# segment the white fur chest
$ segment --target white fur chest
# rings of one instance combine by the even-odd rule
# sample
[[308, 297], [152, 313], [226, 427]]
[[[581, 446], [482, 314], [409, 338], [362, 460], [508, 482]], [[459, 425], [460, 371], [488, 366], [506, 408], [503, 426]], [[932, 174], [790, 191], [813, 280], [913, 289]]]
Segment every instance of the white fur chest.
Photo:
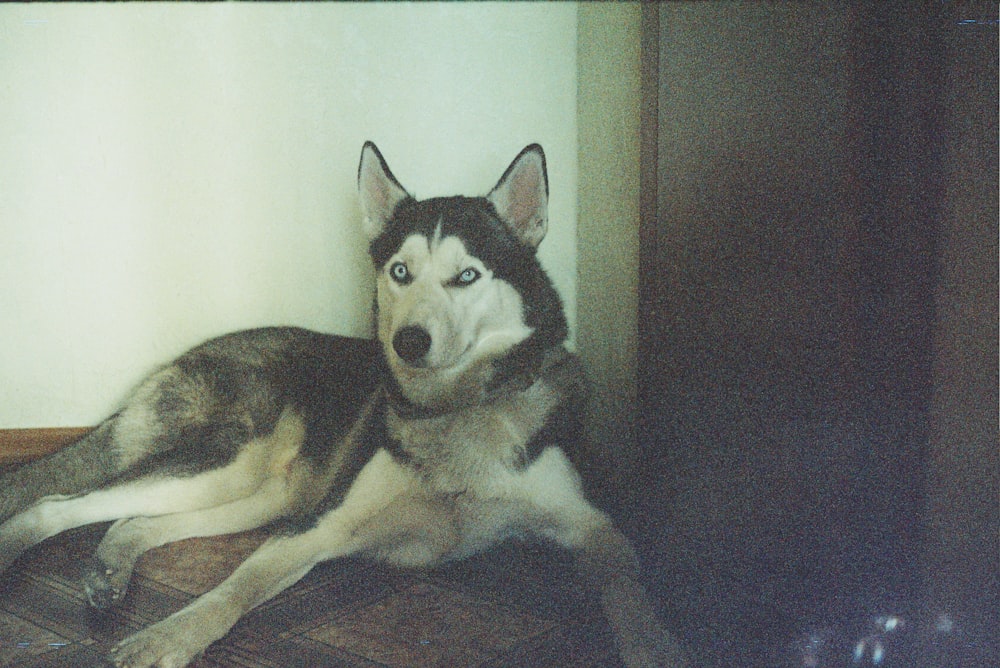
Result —
[[443, 415], [417, 419], [400, 418], [390, 407], [386, 414], [386, 424], [389, 437], [395, 441], [406, 464], [413, 469], [434, 492], [447, 495], [471, 493], [481, 497], [503, 496], [509, 484], [508, 479], [527, 465], [527, 446], [544, 425], [547, 417], [560, 401], [560, 396], [539, 380], [529, 388], [484, 404], [466, 407]]
[[579, 479], [565, 455], [557, 448], [544, 449], [534, 461], [528, 462], [526, 448], [558, 403], [560, 396], [540, 381], [527, 389], [490, 403], [431, 418], [403, 420], [389, 408], [386, 417], [389, 436], [398, 442], [406, 467], [416, 473], [425, 494], [443, 501], [451, 507], [461, 535], [460, 543], [448, 558], [461, 557], [482, 550], [501, 540], [529, 529], [536, 530], [546, 523], [545, 516], [553, 507], [574, 505], [582, 499]]

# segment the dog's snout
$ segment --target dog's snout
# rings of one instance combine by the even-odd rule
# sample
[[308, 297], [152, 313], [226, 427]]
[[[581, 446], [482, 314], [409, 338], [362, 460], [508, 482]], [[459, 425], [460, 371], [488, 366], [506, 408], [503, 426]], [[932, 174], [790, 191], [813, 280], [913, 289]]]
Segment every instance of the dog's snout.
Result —
[[402, 360], [410, 364], [416, 364], [426, 356], [430, 349], [432, 341], [430, 334], [423, 328], [416, 326], [408, 326], [399, 330], [394, 336], [392, 341], [393, 349]]

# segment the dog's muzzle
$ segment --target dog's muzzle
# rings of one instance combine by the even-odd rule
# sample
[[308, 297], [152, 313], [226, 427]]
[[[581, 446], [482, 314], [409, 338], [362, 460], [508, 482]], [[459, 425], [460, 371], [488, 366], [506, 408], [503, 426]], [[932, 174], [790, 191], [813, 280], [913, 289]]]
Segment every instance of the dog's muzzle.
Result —
[[392, 340], [392, 346], [399, 358], [408, 364], [415, 366], [422, 366], [431, 347], [432, 341], [431, 335], [424, 329], [418, 326], [406, 326], [397, 331]]

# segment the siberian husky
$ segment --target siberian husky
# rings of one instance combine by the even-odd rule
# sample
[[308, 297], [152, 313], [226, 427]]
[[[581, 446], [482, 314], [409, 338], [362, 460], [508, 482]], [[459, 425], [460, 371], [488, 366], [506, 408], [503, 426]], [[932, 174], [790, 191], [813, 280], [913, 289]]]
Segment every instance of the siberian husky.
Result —
[[178, 612], [118, 643], [108, 658], [117, 667], [183, 667], [228, 632], [243, 614], [298, 581], [318, 562], [358, 554], [399, 566], [427, 567], [471, 555], [512, 536], [543, 540], [571, 550], [583, 580], [598, 593], [625, 664], [631, 668], [679, 666], [685, 662], [675, 641], [660, 627], [638, 578], [634, 551], [608, 518], [585, 498], [578, 470], [585, 455], [581, 427], [585, 385], [578, 359], [564, 348], [568, 328], [558, 295], [534, 252], [546, 233], [548, 188], [544, 153], [538, 144], [524, 148], [486, 197], [443, 197], [417, 201], [397, 182], [374, 143], [363, 146], [358, 175], [363, 222], [377, 276], [375, 342], [285, 327], [258, 329], [226, 335], [198, 346], [148, 377], [120, 410], [71, 447], [14, 471], [0, 484], [0, 572], [31, 546], [65, 530], [89, 523], [117, 520], [108, 530], [83, 578], [90, 604], [103, 610], [122, 600], [138, 557], [151, 548], [190, 537], [226, 534], [271, 524], [273, 535], [225, 581]]

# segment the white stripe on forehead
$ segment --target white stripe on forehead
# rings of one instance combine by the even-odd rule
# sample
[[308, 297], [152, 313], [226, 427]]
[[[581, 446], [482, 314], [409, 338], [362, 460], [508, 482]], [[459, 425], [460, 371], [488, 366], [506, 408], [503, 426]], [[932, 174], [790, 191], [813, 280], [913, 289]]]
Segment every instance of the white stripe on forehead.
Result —
[[442, 236], [442, 230], [443, 220], [439, 219], [436, 225], [433, 238], [430, 243], [432, 249], [437, 248], [440, 244]]

